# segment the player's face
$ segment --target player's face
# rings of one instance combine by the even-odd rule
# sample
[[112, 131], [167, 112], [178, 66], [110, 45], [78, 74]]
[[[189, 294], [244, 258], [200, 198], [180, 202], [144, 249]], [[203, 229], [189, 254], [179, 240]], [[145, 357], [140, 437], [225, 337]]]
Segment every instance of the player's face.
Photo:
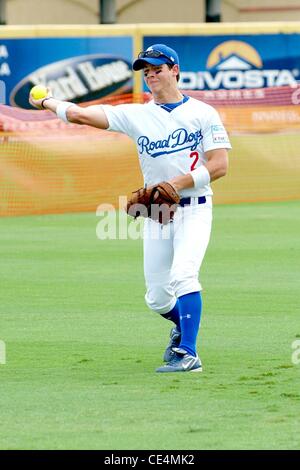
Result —
[[174, 71], [165, 64], [159, 66], [155, 66], [148, 64], [143, 68], [144, 75], [144, 79], [148, 87], [152, 93], [158, 93], [171, 86], [174, 84], [174, 77], [175, 75], [175, 84], [176, 82], [176, 74], [174, 75]]

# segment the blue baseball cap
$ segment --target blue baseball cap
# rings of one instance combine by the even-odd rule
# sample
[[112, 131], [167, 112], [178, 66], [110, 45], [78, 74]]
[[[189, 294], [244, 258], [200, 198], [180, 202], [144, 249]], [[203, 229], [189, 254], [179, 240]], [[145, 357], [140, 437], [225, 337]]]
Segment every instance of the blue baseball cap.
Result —
[[132, 68], [136, 71], [140, 70], [145, 67], [146, 62], [152, 65], [159, 65], [166, 64], [175, 65], [175, 64], [179, 65], [179, 59], [176, 51], [169, 47], [163, 44], [156, 44], [149, 47], [144, 51], [140, 52], [137, 59], [133, 63]]

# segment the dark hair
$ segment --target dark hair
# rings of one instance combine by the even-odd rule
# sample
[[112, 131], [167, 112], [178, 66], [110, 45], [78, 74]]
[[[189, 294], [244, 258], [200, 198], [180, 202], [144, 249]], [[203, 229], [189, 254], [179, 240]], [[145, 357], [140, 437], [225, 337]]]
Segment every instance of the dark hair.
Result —
[[[168, 68], [171, 70], [174, 66], [174, 64], [167, 64]], [[178, 82], [180, 78], [180, 75], [179, 72], [176, 76], [176, 78], [177, 82]]]

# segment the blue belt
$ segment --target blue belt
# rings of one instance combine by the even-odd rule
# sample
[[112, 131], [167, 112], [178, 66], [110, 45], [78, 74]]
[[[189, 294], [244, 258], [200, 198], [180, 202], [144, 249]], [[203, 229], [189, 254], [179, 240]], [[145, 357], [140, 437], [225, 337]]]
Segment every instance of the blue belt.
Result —
[[179, 203], [180, 206], [183, 207], [186, 205], [197, 204], [204, 204], [206, 201], [206, 197], [204, 196], [200, 196], [202, 197], [190, 197], [182, 198]]

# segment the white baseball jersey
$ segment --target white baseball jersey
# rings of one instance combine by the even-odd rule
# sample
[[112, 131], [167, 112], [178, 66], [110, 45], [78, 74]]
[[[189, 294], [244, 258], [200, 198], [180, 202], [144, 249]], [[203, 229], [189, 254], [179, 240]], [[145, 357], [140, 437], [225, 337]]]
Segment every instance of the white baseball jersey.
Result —
[[[169, 112], [163, 109], [152, 101], [146, 104], [128, 104], [113, 106], [104, 104], [102, 107], [107, 117], [109, 124], [108, 130], [120, 132], [129, 135], [135, 142], [137, 147], [141, 169], [144, 177], [144, 183], [149, 186], [164, 180], [169, 180], [177, 176], [187, 174], [207, 162], [205, 152], [215, 149], [224, 148], [230, 149], [231, 147], [228, 137], [217, 111], [209, 105], [190, 97], [187, 101]], [[191, 188], [180, 191], [182, 197], [208, 196], [213, 194], [210, 185], [200, 189]]]

